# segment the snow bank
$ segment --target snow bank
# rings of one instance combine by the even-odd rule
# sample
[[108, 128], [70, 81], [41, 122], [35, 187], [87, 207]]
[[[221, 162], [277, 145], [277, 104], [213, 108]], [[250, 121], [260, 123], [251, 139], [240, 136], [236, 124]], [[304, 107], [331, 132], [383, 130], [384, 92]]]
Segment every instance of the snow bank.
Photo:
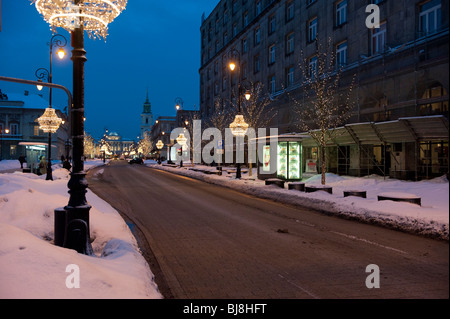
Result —
[[[53, 181], [46, 181], [44, 176], [14, 172], [0, 175], [0, 298], [88, 298], [100, 299], [104, 298], [121, 299], [127, 298], [138, 299], [158, 299], [162, 298], [154, 281], [154, 277], [147, 263], [141, 254], [135, 239], [121, 216], [108, 204], [88, 190], [87, 199], [91, 206], [90, 215], [91, 238], [95, 256], [87, 256], [79, 254], [75, 251], [53, 246], [54, 228], [54, 209], [67, 205], [69, 196], [67, 192], [68, 171], [54, 166]], [[72, 275], [69, 265], [76, 265], [79, 270], [80, 288], [68, 288], [65, 281]], [[86, 162], [85, 169], [103, 164], [101, 161]]]

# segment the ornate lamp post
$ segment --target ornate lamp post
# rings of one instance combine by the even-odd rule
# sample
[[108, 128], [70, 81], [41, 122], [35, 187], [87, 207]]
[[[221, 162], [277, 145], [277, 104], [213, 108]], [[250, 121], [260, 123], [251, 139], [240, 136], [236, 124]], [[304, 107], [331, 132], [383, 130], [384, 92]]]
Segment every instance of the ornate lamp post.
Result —
[[158, 164], [161, 164], [161, 160], [160, 155], [161, 150], [164, 146], [164, 144], [160, 139], [156, 144], [156, 146], [158, 150]]
[[183, 149], [186, 145], [187, 141], [187, 139], [183, 133], [180, 133], [178, 137], [177, 138], [177, 142], [181, 147], [181, 152], [180, 167], [183, 167], [183, 162], [182, 157]]
[[[246, 133], [248, 129], [249, 125], [245, 121], [243, 116], [241, 113], [241, 85], [240, 62], [240, 54], [238, 50], [235, 49], [229, 53], [237, 58], [237, 61], [233, 60], [230, 62], [229, 67], [232, 72], [238, 67], [238, 113], [236, 116], [234, 121], [230, 124], [230, 128], [234, 136], [239, 137], [243, 137]], [[241, 169], [236, 155], [236, 163], [237, 167], [236, 172], [236, 179], [241, 179]], [[248, 91], [245, 96], [248, 101], [250, 98], [250, 92]]]
[[50, 107], [46, 109], [43, 115], [37, 119], [39, 123], [39, 128], [48, 134], [48, 140], [47, 163], [47, 173], [46, 180], [53, 180], [52, 175], [51, 152], [51, 134], [56, 133], [56, 132], [63, 121], [57, 115], [54, 109]]
[[91, 207], [86, 201], [87, 184], [83, 161], [84, 145], [84, 64], [87, 61], [84, 48], [84, 31], [86, 31], [89, 37], [106, 39], [108, 32], [108, 25], [126, 8], [127, 0], [31, 0], [35, 5], [37, 10], [54, 29], [60, 26], [71, 33], [73, 72], [73, 106], [71, 110], [71, 130], [73, 149], [73, 168], [68, 185], [70, 197], [68, 205], [62, 209], [55, 210], [55, 214], [60, 213], [65, 213], [65, 230], [58, 229], [55, 216], [55, 239], [56, 233], [64, 232], [63, 247], [76, 250], [77, 252], [89, 255], [94, 255], [90, 242], [89, 219], [89, 212]]
[[5, 134], [9, 134], [9, 129], [3, 129], [3, 127], [0, 127], [0, 136], [1, 140], [0, 157], [0, 161], [4, 160], [3, 159], [3, 135]]
[[177, 111], [180, 110], [184, 109], [183, 108], [183, 104], [185, 102], [181, 99], [183, 98], [178, 97], [175, 100], [175, 105], [176, 103], [175, 107]]

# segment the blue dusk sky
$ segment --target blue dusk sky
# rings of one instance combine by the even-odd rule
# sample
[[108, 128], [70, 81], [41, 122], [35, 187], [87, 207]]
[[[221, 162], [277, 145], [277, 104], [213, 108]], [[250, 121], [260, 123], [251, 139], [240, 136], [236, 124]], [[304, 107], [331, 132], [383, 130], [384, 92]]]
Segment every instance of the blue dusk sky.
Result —
[[[125, 11], [109, 25], [109, 34], [105, 41], [101, 39], [90, 39], [86, 33], [84, 42], [87, 60], [85, 67], [85, 131], [95, 138], [101, 137], [106, 127], [109, 131], [116, 131], [125, 138], [136, 139], [140, 132], [140, 118], [148, 89], [154, 118], [175, 115], [175, 98], [182, 97], [185, 109], [199, 109], [200, 28], [202, 13], [209, 15], [220, 0], [177, 0], [167, 1], [145, 0], [129, 0]], [[49, 68], [49, 42], [53, 34], [49, 26], [43, 19], [29, 0], [1, 0], [0, 61], [0, 75], [8, 77], [36, 80], [35, 71], [39, 68]], [[68, 55], [63, 61], [53, 57], [53, 82], [68, 87], [72, 92], [72, 69], [70, 35], [64, 28], [55, 31], [67, 38], [68, 43], [65, 48]], [[48, 100], [48, 89], [44, 88], [40, 93], [34, 86], [24, 85], [0, 81], [0, 88], [3, 93], [22, 93], [27, 90], [34, 94], [42, 94]], [[61, 108], [67, 106], [67, 96], [60, 90], [53, 90], [53, 106]]]

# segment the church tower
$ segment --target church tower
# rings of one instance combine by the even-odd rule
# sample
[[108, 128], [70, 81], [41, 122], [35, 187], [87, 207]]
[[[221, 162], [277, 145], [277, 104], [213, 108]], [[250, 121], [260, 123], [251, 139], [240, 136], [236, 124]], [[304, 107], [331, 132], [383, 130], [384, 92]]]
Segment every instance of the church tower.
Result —
[[148, 90], [147, 88], [147, 93], [146, 100], [143, 105], [143, 112], [141, 115], [141, 138], [143, 138], [146, 131], [150, 132], [153, 125], [153, 115], [151, 109], [151, 104], [149, 101]]

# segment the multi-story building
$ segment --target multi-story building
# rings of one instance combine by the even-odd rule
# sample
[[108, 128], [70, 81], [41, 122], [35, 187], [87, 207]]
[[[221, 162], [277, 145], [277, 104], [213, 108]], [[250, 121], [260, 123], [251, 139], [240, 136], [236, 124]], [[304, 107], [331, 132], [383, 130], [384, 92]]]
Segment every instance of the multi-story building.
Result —
[[[47, 158], [48, 137], [48, 133], [44, 133], [39, 127], [38, 118], [43, 115], [44, 111], [48, 106], [48, 101], [44, 99], [41, 95], [31, 94], [26, 90], [24, 94], [0, 92], [0, 136], [1, 140], [0, 151], [0, 159], [17, 159], [21, 154], [27, 157], [27, 163], [29, 168], [36, 165], [41, 154]], [[52, 160], [56, 161], [60, 159], [61, 155], [67, 156], [66, 143], [68, 140], [68, 131], [69, 125], [66, 114], [57, 108], [55, 108], [57, 114], [63, 121], [63, 123], [55, 134], [52, 135]]]
[[[404, 127], [395, 139], [388, 139], [372, 128], [371, 134], [376, 135], [377, 139], [370, 139], [362, 133], [357, 134], [346, 129], [347, 142], [336, 142], [328, 148], [328, 170], [339, 173], [357, 175], [380, 172], [386, 175], [418, 178], [434, 176], [448, 172], [448, 99], [449, 17], [446, 13], [450, 7], [448, 1], [436, 0], [409, 1], [374, 0], [222, 0], [208, 17], [202, 20], [201, 30], [200, 108], [203, 117], [211, 115], [216, 100], [232, 101], [238, 82], [262, 83], [272, 99], [277, 115], [270, 126], [279, 128], [280, 133], [301, 132], [299, 125], [301, 113], [295, 112], [292, 97], [299, 101], [304, 101], [305, 69], [317, 67], [317, 41], [326, 46], [330, 38], [329, 50], [336, 56], [336, 68], [343, 67], [342, 81], [344, 87], [355, 78], [352, 100], [354, 106], [353, 115], [343, 126], [352, 123], [378, 123], [397, 120], [407, 117], [421, 117], [421, 123], [401, 122], [396, 127]], [[365, 12], [369, 4], [376, 4], [379, 9], [380, 24], [375, 28], [369, 28], [365, 22], [374, 11]], [[239, 68], [240, 79], [232, 75], [227, 65], [237, 51], [240, 58]], [[317, 158], [317, 148], [313, 141], [304, 141], [305, 158]], [[427, 116], [441, 116], [436, 125], [436, 119]], [[402, 133], [409, 138], [401, 138]]]
[[175, 159], [176, 155], [176, 150], [172, 148], [174, 141], [170, 137], [171, 133], [177, 126], [177, 116], [159, 116], [156, 120], [152, 128], [151, 133], [151, 139], [153, 143], [154, 150], [157, 151], [156, 145], [160, 140], [164, 143], [164, 147], [160, 151], [161, 158], [168, 159]]

